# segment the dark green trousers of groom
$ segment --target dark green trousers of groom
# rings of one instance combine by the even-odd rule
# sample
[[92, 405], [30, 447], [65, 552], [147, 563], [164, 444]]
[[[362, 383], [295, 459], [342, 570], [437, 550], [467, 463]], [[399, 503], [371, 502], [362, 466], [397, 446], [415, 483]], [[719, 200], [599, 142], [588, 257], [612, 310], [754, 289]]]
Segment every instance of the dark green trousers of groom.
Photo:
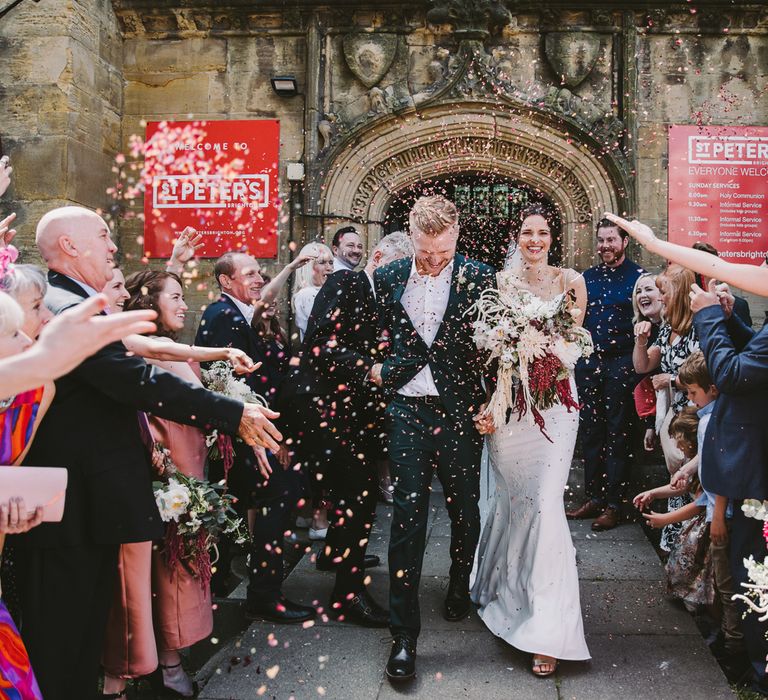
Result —
[[451, 522], [450, 579], [468, 583], [480, 532], [479, 493], [482, 438], [470, 420], [468, 424], [457, 426], [439, 400], [427, 402], [421, 399], [397, 396], [388, 407], [387, 412], [390, 422], [389, 452], [394, 488], [394, 507], [389, 550], [390, 584], [390, 624], [393, 634], [404, 632], [416, 637], [420, 629], [420, 614], [418, 596], [428, 521], [431, 485], [435, 469], [442, 485]]
[[[451, 580], [467, 587], [480, 531], [479, 502], [479, 475], [482, 440], [472, 421], [485, 398], [485, 391], [481, 383], [485, 359], [472, 342], [472, 318], [464, 314], [483, 290], [494, 283], [493, 270], [484, 264], [455, 255], [450, 292], [446, 310], [434, 341], [429, 347], [414, 328], [401, 302], [412, 267], [412, 258], [399, 260], [376, 271], [375, 282], [383, 328], [389, 339], [388, 353], [382, 368], [383, 385], [392, 395], [387, 411], [389, 426], [389, 455], [394, 487], [394, 508], [389, 551], [390, 583], [390, 626], [393, 634], [406, 633], [416, 638], [420, 630], [418, 593], [425, 547], [432, 478], [436, 471], [443, 487], [451, 523]], [[428, 363], [440, 396], [406, 397], [397, 393]]]

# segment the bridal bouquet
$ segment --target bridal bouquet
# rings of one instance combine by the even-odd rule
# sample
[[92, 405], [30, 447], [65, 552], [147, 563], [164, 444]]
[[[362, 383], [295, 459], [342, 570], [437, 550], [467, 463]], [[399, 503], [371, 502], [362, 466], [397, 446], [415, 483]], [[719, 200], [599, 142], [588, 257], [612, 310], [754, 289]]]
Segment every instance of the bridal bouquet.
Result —
[[[743, 594], [735, 594], [733, 598], [743, 601], [748, 607], [750, 611], [757, 613], [761, 622], [768, 620], [768, 556], [761, 562], [755, 560], [752, 555], [748, 558], [743, 560], [750, 582], [741, 584], [747, 591]], [[768, 544], [768, 501], [761, 501], [754, 499], [745, 499], [742, 505], [742, 510], [746, 516], [764, 521], [763, 536]]]
[[516, 413], [519, 421], [526, 414], [533, 420], [547, 439], [542, 411], [559, 403], [570, 409], [579, 407], [572, 395], [570, 385], [570, 372], [580, 358], [589, 356], [594, 350], [590, 333], [576, 324], [580, 310], [570, 307], [572, 295], [564, 294], [546, 302], [524, 289], [503, 290], [492, 288], [483, 291], [479, 299], [468, 312], [478, 314], [473, 324], [475, 345], [480, 349], [490, 351], [489, 363], [498, 360], [497, 386], [484, 412], [492, 417], [496, 427], [506, 423], [509, 409]]
[[210, 554], [222, 534], [232, 535], [237, 544], [245, 542], [248, 538], [242, 519], [238, 517], [233, 507], [234, 499], [231, 495], [224, 493], [224, 486], [187, 476], [178, 471], [167, 452], [163, 451], [162, 480], [153, 483], [156, 502], [163, 522], [168, 523], [164, 540], [164, 551], [169, 567], [173, 570], [178, 563], [185, 565], [199, 578], [203, 587], [210, 581], [212, 564]]
[[[207, 389], [245, 403], [254, 403], [267, 407], [266, 401], [252, 390], [243, 379], [236, 377], [230, 364], [225, 361], [214, 361], [209, 368], [202, 370], [201, 377], [202, 383]], [[215, 430], [206, 437], [206, 444], [209, 449], [209, 457], [214, 460], [222, 459], [224, 463], [224, 471], [225, 481], [233, 464], [234, 454], [234, 448], [230, 436], [221, 434]]]

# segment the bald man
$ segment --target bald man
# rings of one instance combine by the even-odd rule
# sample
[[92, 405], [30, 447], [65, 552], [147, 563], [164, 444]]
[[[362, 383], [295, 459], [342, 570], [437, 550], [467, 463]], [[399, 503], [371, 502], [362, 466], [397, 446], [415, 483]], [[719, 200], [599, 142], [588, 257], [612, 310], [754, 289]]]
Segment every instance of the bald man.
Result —
[[[277, 449], [281, 437], [269, 420], [278, 414], [205, 391], [128, 354], [122, 342], [111, 343], [57, 381], [57, 394], [39, 429], [24, 464], [35, 466], [63, 466], [69, 471], [64, 517], [60, 523], [46, 523], [16, 537], [24, 639], [45, 700], [87, 699], [96, 695], [103, 637], [117, 573], [119, 544], [159, 539], [165, 534], [153, 496], [148, 433], [144, 411], [177, 422], [239, 435], [247, 442]], [[116, 250], [107, 223], [95, 213], [77, 206], [52, 210], [41, 219], [36, 231], [36, 243], [50, 270], [46, 303], [56, 315], [96, 294], [112, 277], [112, 260]]]

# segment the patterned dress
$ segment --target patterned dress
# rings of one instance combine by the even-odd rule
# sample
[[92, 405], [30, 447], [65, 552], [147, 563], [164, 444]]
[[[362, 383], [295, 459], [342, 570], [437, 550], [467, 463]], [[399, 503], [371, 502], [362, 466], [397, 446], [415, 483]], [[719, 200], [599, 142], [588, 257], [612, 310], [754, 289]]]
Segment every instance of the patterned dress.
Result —
[[44, 390], [43, 386], [36, 389], [18, 394], [8, 408], [0, 414], [0, 465], [12, 465], [22, 453], [29, 443], [34, 427], [35, 421]]
[[[28, 655], [12, 617], [5, 604], [0, 599], [0, 700], [42, 700], [42, 695], [31, 667]], [[43, 394], [43, 387], [17, 395], [9, 407], [0, 414], [0, 465], [12, 465], [19, 457], [27, 446], [32, 435], [35, 421]], [[6, 588], [13, 591], [11, 561], [6, 559], [3, 563], [3, 575]], [[0, 535], [0, 551], [2, 551], [2, 539]]]
[[[658, 346], [661, 352], [660, 365], [660, 372], [676, 375], [684, 361], [692, 354], [700, 349], [693, 324], [687, 334], [679, 337], [673, 342], [671, 340], [672, 328], [665, 322], [659, 330], [659, 334], [653, 345]], [[674, 523], [665, 526], [662, 532], [660, 547], [669, 553], [676, 545], [684, 523]], [[685, 392], [677, 389], [672, 392], [671, 410], [676, 416], [688, 402]], [[668, 498], [668, 510], [673, 511], [691, 502], [690, 496], [686, 493]]]
[[715, 597], [713, 566], [709, 544], [709, 526], [706, 520], [706, 512], [702, 513], [680, 524], [681, 528], [678, 534], [678, 540], [666, 563], [667, 591], [670, 595], [683, 601], [687, 609], [693, 610], [700, 605], [712, 605]]

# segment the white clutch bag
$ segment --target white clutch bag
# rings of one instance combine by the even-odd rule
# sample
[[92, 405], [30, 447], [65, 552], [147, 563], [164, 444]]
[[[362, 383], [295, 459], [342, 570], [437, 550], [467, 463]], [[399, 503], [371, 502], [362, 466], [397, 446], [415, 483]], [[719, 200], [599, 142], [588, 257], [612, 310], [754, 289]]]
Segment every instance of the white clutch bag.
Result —
[[29, 512], [33, 513], [38, 506], [43, 507], [43, 522], [60, 522], [63, 516], [68, 475], [66, 468], [53, 467], [0, 466], [0, 502], [7, 502], [11, 498], [22, 498]]

